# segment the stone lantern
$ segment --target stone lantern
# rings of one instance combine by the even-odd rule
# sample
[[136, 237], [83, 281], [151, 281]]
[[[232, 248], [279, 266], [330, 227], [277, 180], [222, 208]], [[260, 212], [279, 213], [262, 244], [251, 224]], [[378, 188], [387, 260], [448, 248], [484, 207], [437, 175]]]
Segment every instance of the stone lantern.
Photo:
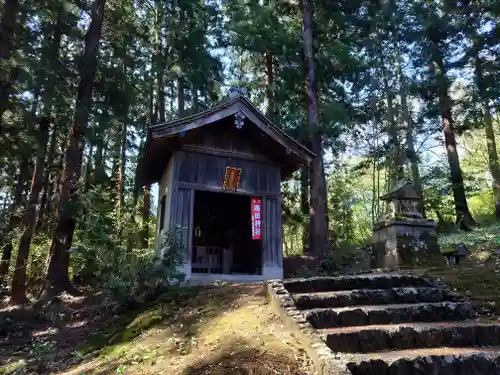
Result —
[[373, 227], [371, 261], [371, 268], [394, 268], [422, 266], [444, 262], [437, 243], [436, 224], [433, 220], [425, 219], [419, 209], [421, 198], [411, 183], [407, 180], [400, 180], [387, 193], [380, 197], [382, 201], [386, 202], [389, 208], [388, 213], [378, 220]]

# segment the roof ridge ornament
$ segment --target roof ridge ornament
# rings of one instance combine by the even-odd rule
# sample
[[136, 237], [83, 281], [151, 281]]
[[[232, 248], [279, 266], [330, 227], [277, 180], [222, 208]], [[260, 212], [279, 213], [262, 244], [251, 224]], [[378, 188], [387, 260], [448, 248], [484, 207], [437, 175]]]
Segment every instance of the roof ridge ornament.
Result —
[[237, 129], [242, 129], [244, 124], [245, 116], [241, 111], [238, 111], [234, 114], [235, 118], [235, 125]]

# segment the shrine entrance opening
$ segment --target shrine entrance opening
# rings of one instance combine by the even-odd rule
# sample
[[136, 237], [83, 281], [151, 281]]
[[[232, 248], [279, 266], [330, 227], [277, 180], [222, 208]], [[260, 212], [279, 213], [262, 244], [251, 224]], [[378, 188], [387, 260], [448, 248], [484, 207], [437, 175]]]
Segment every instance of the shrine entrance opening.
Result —
[[[252, 212], [255, 208], [255, 197], [237, 194], [202, 191], [197, 190], [195, 193], [193, 223], [191, 263], [191, 272], [209, 274], [262, 275], [262, 242], [260, 232], [260, 211], [259, 214], [259, 228], [256, 236]], [[262, 206], [259, 202], [258, 209]]]

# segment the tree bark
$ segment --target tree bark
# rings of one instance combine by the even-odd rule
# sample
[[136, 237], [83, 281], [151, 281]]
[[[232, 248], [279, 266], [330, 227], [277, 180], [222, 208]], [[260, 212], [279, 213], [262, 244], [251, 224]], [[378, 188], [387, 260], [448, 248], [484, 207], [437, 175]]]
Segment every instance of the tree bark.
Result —
[[3, 114], [8, 107], [10, 91], [18, 76], [19, 72], [19, 67], [16, 65], [11, 67], [9, 61], [12, 57], [15, 43], [15, 33], [18, 26], [18, 14], [20, 10], [20, 4], [19, 0], [5, 0], [3, 8], [2, 17], [0, 24], [0, 61], [6, 66], [1, 69], [2, 73], [0, 77], [0, 122], [3, 122], [2, 119]]
[[389, 141], [392, 147], [392, 154], [390, 159], [391, 165], [389, 165], [389, 188], [392, 188], [398, 181], [404, 177], [404, 160], [402, 154], [398, 132], [399, 134], [398, 128], [394, 114], [394, 96], [391, 88], [389, 82], [387, 70], [385, 66], [382, 66], [383, 72], [384, 91], [385, 91], [387, 102], [387, 117]]
[[318, 116], [317, 87], [313, 46], [313, 0], [303, 0], [303, 19], [304, 23], [303, 38], [304, 48], [307, 70], [307, 75], [308, 119], [308, 129], [311, 133], [311, 142], [312, 150], [316, 155], [310, 165], [310, 195], [311, 207], [310, 251], [318, 253], [320, 255], [324, 254], [329, 248], [328, 227], [327, 190], [324, 169], [322, 136], [318, 124]]
[[[464, 229], [471, 229], [476, 224], [469, 210], [466, 197], [462, 171], [460, 165], [453, 125], [453, 121], [451, 111], [451, 107], [447, 105], [442, 105], [442, 116], [443, 130], [445, 138], [445, 145], [447, 152], [447, 156], [450, 169], [452, 188], [454, 198], [456, 215], [456, 222]], [[447, 102], [445, 98], [443, 102]]]
[[122, 125], [121, 138], [120, 163], [119, 170], [118, 186], [119, 198], [119, 208], [120, 214], [123, 212], [125, 199], [124, 197], [125, 193], [125, 179], [126, 159], [127, 137], [127, 122], [126, 117]]
[[113, 193], [116, 194], [118, 190], [118, 184], [119, 172], [121, 149], [121, 136], [123, 129], [123, 123], [119, 123], [117, 128], [108, 129], [113, 140], [113, 147], [111, 151], [111, 157], [112, 161], [111, 166], [111, 178], [108, 182], [111, 188]]
[[307, 253], [309, 248], [309, 211], [310, 207], [309, 196], [309, 167], [305, 166], [301, 168], [300, 191], [300, 205], [302, 217], [304, 218], [303, 232], [303, 236], [302, 240], [303, 244], [303, 249], [304, 253]]
[[54, 158], [56, 142], [57, 142], [57, 133], [54, 129], [50, 138], [50, 142], [47, 155], [47, 166], [44, 174], [42, 186], [42, 191], [43, 191], [40, 204], [40, 207], [37, 219], [36, 230], [40, 230], [45, 227], [46, 229], [46, 217], [48, 202], [52, 197], [52, 192], [50, 180], [51, 176], [52, 163]]
[[163, 28], [165, 20], [164, 5], [161, 0], [156, 0], [156, 13], [155, 42], [156, 44], [155, 67], [157, 83], [157, 89], [156, 112], [161, 122], [165, 122], [166, 113], [165, 112], [166, 108], [165, 99], [165, 75], [166, 61], [167, 57], [165, 53], [163, 38]]
[[275, 109], [274, 86], [274, 72], [273, 55], [269, 52], [265, 54], [265, 67], [267, 79], [266, 89], [266, 93], [268, 104], [267, 108], [266, 115], [271, 121], [275, 121]]
[[109, 123], [110, 117], [108, 110], [105, 108], [101, 114], [97, 125], [95, 141], [96, 150], [94, 154], [94, 171], [93, 182], [99, 185], [101, 185], [105, 183], [107, 179], [104, 160], [105, 139], [105, 133]]
[[45, 165], [45, 156], [46, 145], [48, 141], [49, 135], [50, 120], [47, 118], [42, 118], [40, 122], [39, 147], [38, 155], [36, 161], [32, 179], [28, 203], [23, 218], [24, 229], [20, 240], [15, 269], [12, 281], [11, 294], [11, 304], [21, 304], [27, 302], [26, 291], [26, 267], [29, 254], [32, 235], [34, 231], [36, 222], [36, 213], [39, 196], [43, 183], [43, 177]]
[[406, 130], [406, 136], [407, 150], [406, 155], [410, 163], [413, 185], [420, 198], [420, 202], [418, 204], [418, 208], [421, 214], [425, 216], [423, 197], [423, 190], [418, 161], [418, 156], [415, 150], [414, 139], [414, 133], [413, 121], [409, 109], [407, 98], [407, 92], [405, 78], [402, 71], [400, 62], [398, 62], [397, 68], [400, 84], [400, 97], [402, 117], [404, 126]]
[[197, 84], [196, 86], [193, 82], [192, 87], [192, 107], [193, 113], [194, 113], [198, 112], [199, 102]]
[[184, 79], [181, 75], [180, 77], [178, 77], [177, 85], [178, 91], [177, 95], [178, 103], [178, 112], [179, 118], [183, 116], [185, 112], [185, 102], [184, 83]]
[[456, 221], [462, 229], [468, 230], [473, 228], [476, 224], [469, 210], [465, 190], [462, 170], [461, 170], [454, 129], [452, 114], [452, 101], [448, 92], [450, 86], [446, 74], [446, 69], [442, 53], [439, 44], [440, 41], [430, 37], [431, 42], [430, 47], [432, 59], [432, 68], [436, 77], [437, 85], [437, 92], [441, 114], [445, 145], [450, 172], [456, 215]]
[[492, 177], [492, 187], [495, 200], [495, 216], [500, 219], [500, 168], [496, 142], [490, 108], [486, 94], [487, 85], [484, 81], [483, 67], [479, 55], [479, 48], [476, 44], [474, 47], [474, 61], [476, 85], [479, 93], [483, 115], [486, 139], [487, 144], [488, 162], [489, 169]]
[[9, 220], [1, 235], [0, 242], [3, 246], [2, 253], [2, 257], [0, 263], [0, 285], [3, 283], [9, 269], [13, 248], [10, 236], [11, 232], [17, 227], [20, 221], [20, 217], [16, 211], [23, 201], [24, 182], [29, 169], [29, 163], [27, 155], [23, 155], [20, 163], [17, 181], [14, 191], [12, 203], [9, 210]]
[[58, 294], [64, 291], [75, 291], [69, 279], [69, 252], [75, 227], [75, 211], [78, 194], [77, 190], [81, 174], [82, 158], [85, 139], [85, 132], [88, 121], [98, 57], [99, 43], [101, 38], [105, 4], [105, 0], [95, 0], [92, 7], [91, 21], [85, 37], [85, 45], [80, 72], [80, 79], [75, 106], [74, 120], [69, 132], [62, 178], [59, 189], [58, 208], [56, 219], [56, 227], [52, 239], [48, 263], [48, 268], [45, 282], [42, 292], [42, 296], [49, 296]]

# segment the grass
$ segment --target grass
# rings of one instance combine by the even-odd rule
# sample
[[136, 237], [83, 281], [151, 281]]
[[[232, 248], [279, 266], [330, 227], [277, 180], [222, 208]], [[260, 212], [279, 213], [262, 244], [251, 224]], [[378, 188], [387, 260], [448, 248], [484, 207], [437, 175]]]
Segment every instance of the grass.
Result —
[[111, 335], [107, 331], [101, 339], [105, 344], [80, 364], [59, 373], [67, 375], [114, 374], [118, 373], [131, 374], [207, 375], [211, 374], [224, 375], [263, 375], [280, 374], [287, 375], [312, 374], [310, 362], [297, 338], [287, 330], [267, 302], [262, 285], [248, 285], [244, 286], [227, 286], [202, 290], [195, 296], [181, 303], [173, 304], [167, 301], [158, 304], [142, 312], [119, 334]]
[[441, 235], [439, 238], [439, 243], [442, 248], [446, 248], [455, 246], [460, 243], [464, 243], [468, 247], [471, 252], [472, 257], [480, 261], [485, 261], [490, 258], [494, 254], [497, 247], [500, 248], [500, 224], [498, 221], [488, 225], [480, 226], [474, 230], [469, 232], [459, 231]]
[[469, 258], [457, 266], [447, 267], [431, 268], [426, 271], [431, 275], [438, 278], [458, 291], [471, 297], [472, 301], [480, 311], [486, 314], [500, 316], [500, 274], [497, 273], [496, 256], [497, 249], [500, 249], [500, 223], [496, 222], [489, 225], [481, 226], [470, 232], [455, 232], [439, 236], [439, 242], [442, 249], [446, 249], [453, 248], [460, 243], [464, 244], [468, 247], [470, 254]]

